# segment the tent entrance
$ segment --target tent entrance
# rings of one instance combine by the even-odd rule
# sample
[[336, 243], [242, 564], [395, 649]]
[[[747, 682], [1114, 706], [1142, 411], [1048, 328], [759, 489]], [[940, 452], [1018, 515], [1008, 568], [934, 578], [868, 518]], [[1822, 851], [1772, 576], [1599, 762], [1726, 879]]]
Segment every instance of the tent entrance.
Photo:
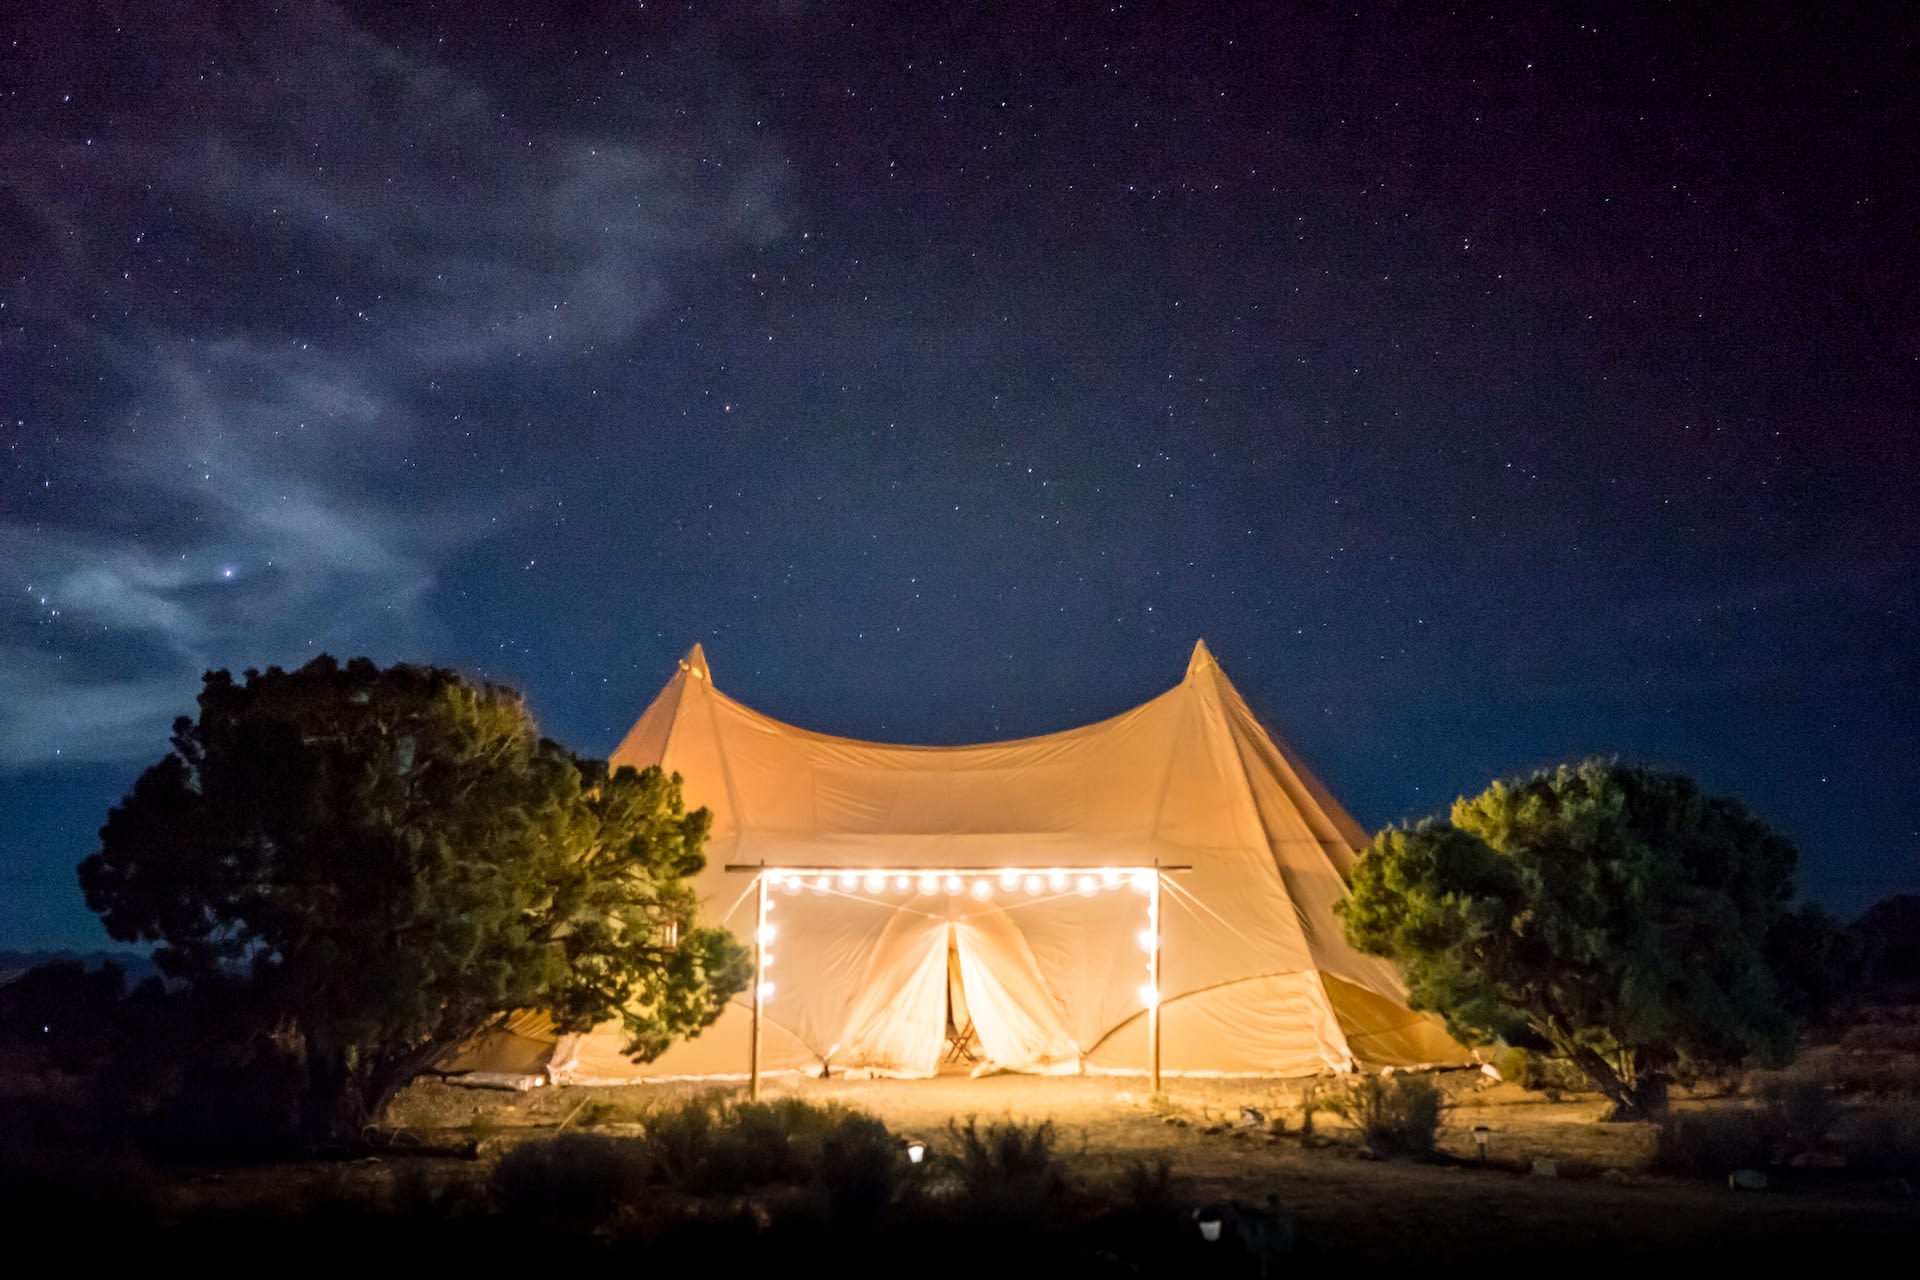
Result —
[[981, 1055], [980, 1045], [966, 998], [965, 985], [956, 929], [950, 924], [947, 929], [947, 969], [945, 1038], [940, 1066], [940, 1074], [967, 1070], [979, 1062]]

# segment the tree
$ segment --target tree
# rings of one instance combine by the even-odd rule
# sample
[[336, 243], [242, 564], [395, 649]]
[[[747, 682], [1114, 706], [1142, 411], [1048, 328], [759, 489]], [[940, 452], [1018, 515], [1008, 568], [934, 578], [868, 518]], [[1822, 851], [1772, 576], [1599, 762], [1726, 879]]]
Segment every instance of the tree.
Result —
[[1339, 906], [1348, 938], [1360, 949], [1396, 960], [1407, 978], [1413, 1007], [1439, 1012], [1460, 1039], [1542, 1044], [1572, 1061], [1614, 1104], [1618, 1118], [1646, 1117], [1663, 1109], [1667, 1080], [1676, 1069], [1730, 1065], [1749, 1054], [1778, 1055], [1793, 1042], [1789, 1000], [1808, 983], [1784, 983], [1774, 965], [1830, 943], [1833, 926], [1821, 913], [1790, 909], [1796, 850], [1734, 800], [1706, 796], [1686, 777], [1590, 759], [1503, 784], [1454, 804], [1450, 820], [1382, 830], [1354, 866], [1350, 897]]
[[303, 1128], [309, 1140], [334, 1146], [355, 1136], [411, 1078], [507, 1010], [548, 1009], [562, 1031], [623, 1018], [633, 1053], [645, 1059], [709, 1024], [749, 977], [746, 951], [726, 932], [695, 927], [696, 898], [687, 880], [703, 867], [709, 811], [684, 809], [678, 778], [579, 758], [539, 734], [519, 694], [494, 685], [471, 686], [452, 670], [354, 660], [343, 668], [324, 655], [298, 670], [206, 675], [197, 718], [176, 721], [172, 752], [144, 773], [101, 830], [101, 848], [78, 868], [87, 900], [117, 940], [160, 943], [154, 956], [166, 974], [208, 990], [232, 990], [262, 1034], [294, 1049], [307, 1076]]

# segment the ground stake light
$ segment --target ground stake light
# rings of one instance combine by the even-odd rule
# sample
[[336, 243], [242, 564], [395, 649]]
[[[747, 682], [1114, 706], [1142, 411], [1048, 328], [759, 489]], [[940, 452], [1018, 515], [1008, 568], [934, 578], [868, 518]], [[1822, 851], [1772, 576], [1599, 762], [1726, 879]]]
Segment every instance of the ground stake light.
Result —
[[1485, 1165], [1487, 1157], [1487, 1152], [1491, 1131], [1487, 1125], [1475, 1125], [1472, 1132], [1476, 1143], [1480, 1162]]
[[908, 1142], [906, 1146], [906, 1153], [910, 1163], [917, 1165], [923, 1162], [927, 1148], [924, 1142], [916, 1139]]

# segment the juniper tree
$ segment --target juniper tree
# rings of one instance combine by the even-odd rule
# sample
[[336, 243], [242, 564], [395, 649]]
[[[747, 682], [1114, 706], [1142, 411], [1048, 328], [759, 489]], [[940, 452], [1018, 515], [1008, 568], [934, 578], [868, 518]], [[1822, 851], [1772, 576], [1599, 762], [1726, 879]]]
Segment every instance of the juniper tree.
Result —
[[631, 1051], [643, 1059], [709, 1024], [748, 978], [746, 951], [725, 931], [697, 927], [690, 878], [702, 868], [709, 811], [685, 809], [677, 777], [585, 760], [540, 735], [520, 695], [500, 686], [470, 684], [448, 669], [319, 658], [294, 672], [208, 673], [195, 717], [176, 721], [170, 754], [145, 771], [102, 828], [100, 849], [78, 868], [87, 900], [117, 940], [157, 943], [156, 962], [172, 978], [213, 988], [240, 980], [265, 1033], [296, 1049], [308, 1078], [304, 1127], [312, 1141], [338, 1145], [378, 1118], [395, 1093], [422, 1070], [508, 1009], [544, 1008], [562, 1031], [622, 1019]]

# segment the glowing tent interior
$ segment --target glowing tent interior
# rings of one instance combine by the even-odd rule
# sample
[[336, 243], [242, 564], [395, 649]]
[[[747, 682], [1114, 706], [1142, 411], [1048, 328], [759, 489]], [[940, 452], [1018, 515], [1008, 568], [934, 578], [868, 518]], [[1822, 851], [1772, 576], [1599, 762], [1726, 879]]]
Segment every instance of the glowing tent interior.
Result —
[[745, 1075], [753, 1057], [761, 1072], [934, 1074], [944, 1060], [1017, 1071], [1142, 1073], [1149, 1063], [1150, 1006], [1158, 1005], [1160, 1051], [1167, 1073], [1287, 1075], [1468, 1060], [1433, 1017], [1411, 1012], [1393, 967], [1348, 946], [1332, 909], [1365, 834], [1309, 773], [1267, 734], [1201, 642], [1180, 685], [1140, 706], [1092, 726], [1016, 741], [957, 747], [887, 745], [832, 737], [775, 721], [718, 691], [697, 644], [612, 755], [614, 764], [661, 765], [682, 775], [688, 805], [709, 805], [716, 817], [699, 888], [706, 918], [761, 943], [761, 1043], [754, 1047], [753, 989], [739, 997], [709, 1030], [642, 1065], [622, 1054], [617, 1026], [558, 1036], [538, 1013], [520, 1013], [466, 1049], [450, 1069], [578, 1083]]

